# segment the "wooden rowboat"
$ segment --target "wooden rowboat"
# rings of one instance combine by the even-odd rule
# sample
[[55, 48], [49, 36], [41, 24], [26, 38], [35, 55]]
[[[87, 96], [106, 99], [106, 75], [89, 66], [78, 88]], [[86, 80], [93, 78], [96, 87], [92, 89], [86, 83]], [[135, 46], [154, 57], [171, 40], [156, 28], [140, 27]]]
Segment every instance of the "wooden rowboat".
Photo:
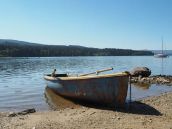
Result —
[[70, 98], [75, 99], [83, 100], [92, 102], [97, 103], [109, 104], [113, 106], [120, 106], [124, 105], [126, 98], [127, 94], [129, 77], [127, 73], [123, 72], [121, 73], [109, 74], [101, 75], [97, 75], [77, 76], [69, 76], [66, 74], [57, 74], [53, 77], [52, 78], [51, 74], [44, 76], [44, 78], [47, 82], [47, 86], [57, 93], [59, 95]]

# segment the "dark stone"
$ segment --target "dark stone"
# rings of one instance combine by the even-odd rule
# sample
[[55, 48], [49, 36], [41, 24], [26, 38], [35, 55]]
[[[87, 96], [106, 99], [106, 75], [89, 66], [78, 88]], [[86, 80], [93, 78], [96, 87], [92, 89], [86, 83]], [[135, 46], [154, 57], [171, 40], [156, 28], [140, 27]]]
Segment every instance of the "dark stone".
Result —
[[36, 112], [37, 111], [33, 108], [31, 109], [27, 109], [17, 113], [19, 115], [26, 115], [27, 114]]
[[27, 109], [20, 112], [15, 113], [13, 112], [8, 115], [8, 117], [14, 117], [18, 115], [26, 115], [27, 114], [36, 112], [37, 111], [33, 108], [31, 109]]
[[133, 77], [140, 77], [138, 76], [143, 77], [147, 77], [151, 75], [151, 70], [149, 68], [145, 67], [137, 67], [135, 68], [130, 72]]
[[13, 112], [10, 112], [8, 116], [9, 117], [13, 117], [17, 116], [17, 114]]

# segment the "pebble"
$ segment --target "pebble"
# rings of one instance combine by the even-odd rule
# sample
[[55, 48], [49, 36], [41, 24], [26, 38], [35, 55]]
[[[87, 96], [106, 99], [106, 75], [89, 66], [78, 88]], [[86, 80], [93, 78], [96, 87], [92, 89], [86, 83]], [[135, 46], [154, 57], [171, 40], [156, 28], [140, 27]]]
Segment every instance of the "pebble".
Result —
[[10, 112], [8, 116], [9, 117], [13, 117], [17, 116], [17, 114], [13, 112]]
[[92, 115], [96, 113], [97, 112], [94, 112], [90, 113], [90, 115]]
[[25, 118], [21, 117], [18, 119], [25, 120], [23, 119]]
[[112, 117], [112, 119], [115, 119], [115, 117]]
[[147, 121], [151, 123], [152, 123], [152, 119], [151, 118]]
[[118, 117], [117, 116], [117, 120], [120, 120], [122, 118]]
[[83, 110], [82, 113], [86, 112], [87, 111]]

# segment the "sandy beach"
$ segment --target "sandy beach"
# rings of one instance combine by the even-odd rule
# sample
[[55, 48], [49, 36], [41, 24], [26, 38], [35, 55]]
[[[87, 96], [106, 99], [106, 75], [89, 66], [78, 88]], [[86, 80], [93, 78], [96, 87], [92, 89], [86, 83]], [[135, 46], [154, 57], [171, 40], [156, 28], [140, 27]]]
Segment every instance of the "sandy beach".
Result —
[[165, 93], [159, 96], [150, 97], [143, 100], [136, 102], [131, 103], [131, 109], [126, 108], [126, 109], [115, 110], [113, 109], [104, 107], [100, 108], [94, 108], [81, 106], [81, 107], [61, 109], [62, 110], [54, 111], [38, 112], [30, 114], [24, 115], [18, 115], [14, 117], [8, 117], [9, 113], [0, 113], [0, 128], [3, 129], [82, 129], [90, 129], [94, 128], [99, 129], [139, 129], [145, 128], [156, 129], [172, 129], [172, 93]]

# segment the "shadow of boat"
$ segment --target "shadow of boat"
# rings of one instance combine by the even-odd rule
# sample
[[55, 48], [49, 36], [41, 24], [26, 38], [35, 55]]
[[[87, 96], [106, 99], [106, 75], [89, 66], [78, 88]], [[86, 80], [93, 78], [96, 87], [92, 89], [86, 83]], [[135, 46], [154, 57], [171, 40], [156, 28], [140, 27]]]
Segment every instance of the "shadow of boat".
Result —
[[122, 109], [118, 109], [116, 110], [121, 112], [135, 114], [142, 115], [152, 115], [161, 116], [162, 115], [161, 112], [158, 111], [158, 110], [151, 106], [144, 103], [137, 101], [133, 101], [135, 102], [132, 102], [125, 107], [127, 108]]
[[83, 106], [91, 108], [94, 108], [104, 110], [119, 111], [119, 112], [135, 114], [142, 115], [154, 115], [158, 116], [162, 115], [158, 110], [152, 107], [151, 106], [144, 103], [138, 102], [140, 101], [136, 101], [129, 103], [125, 103], [124, 107], [114, 107], [107, 105], [99, 103], [94, 103], [87, 101], [77, 100], [69, 98], [65, 98], [57, 94], [51, 89], [47, 87], [45, 89], [45, 95], [46, 101], [50, 107], [50, 108], [54, 110], [58, 110], [68, 108], [81, 108]]

